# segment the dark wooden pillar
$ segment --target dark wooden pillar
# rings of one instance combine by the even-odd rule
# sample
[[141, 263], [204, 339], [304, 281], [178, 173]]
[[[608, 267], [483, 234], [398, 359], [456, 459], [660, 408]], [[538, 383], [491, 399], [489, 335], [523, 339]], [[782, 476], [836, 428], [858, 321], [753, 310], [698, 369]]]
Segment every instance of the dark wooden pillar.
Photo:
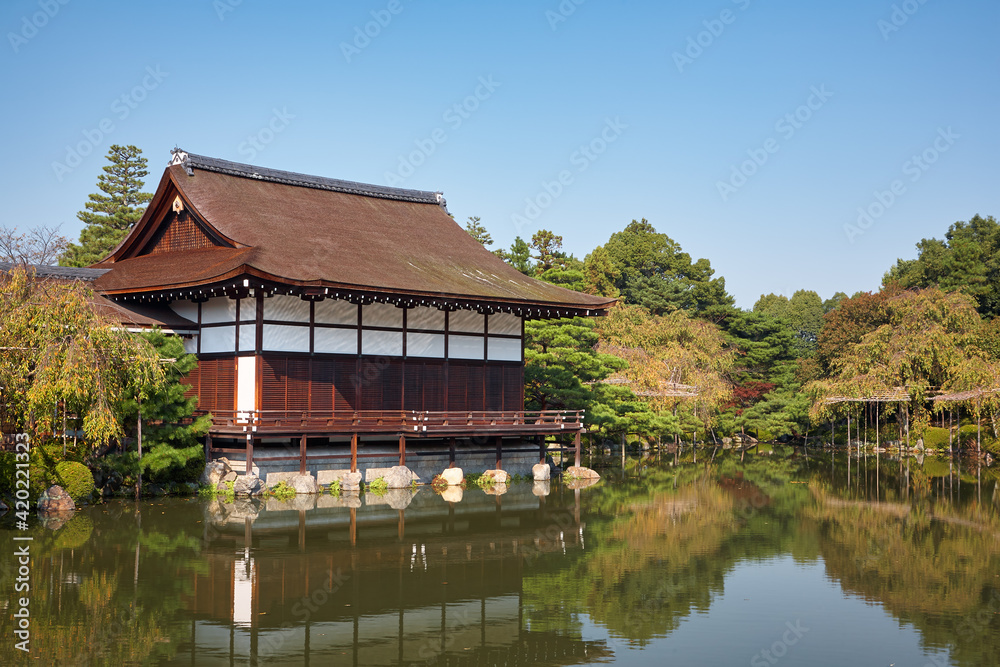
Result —
[[248, 433], [247, 436], [246, 459], [246, 464], [245, 473], [248, 475], [252, 474], [253, 448], [253, 437], [251, 433]]
[[542, 435], [536, 436], [539, 450], [540, 463], [545, 463], [546, 452], [545, 443], [545, 437]]
[[496, 435], [495, 439], [496, 451], [496, 465], [495, 470], [502, 470], [502, 437]]
[[300, 461], [300, 468], [299, 475], [306, 475], [306, 461], [307, 441], [307, 437], [304, 433], [300, 439], [299, 455]]
[[205, 460], [206, 464], [212, 462], [212, 454], [211, 456], [212, 448], [212, 437], [210, 433], [206, 434], [205, 445]]
[[358, 434], [353, 432], [351, 439], [351, 463], [350, 472], [357, 472], [357, 463], [358, 441]]
[[578, 467], [581, 465], [581, 434], [578, 430], [574, 437], [575, 459], [574, 465]]
[[406, 455], [405, 446], [406, 439], [405, 435], [400, 434], [399, 439], [399, 466], [406, 466]]
[[350, 509], [350, 542], [352, 547], [356, 546], [357, 534], [357, 525], [356, 508], [352, 507]]
[[457, 438], [449, 438], [449, 467], [454, 467], [456, 460], [456, 446]]

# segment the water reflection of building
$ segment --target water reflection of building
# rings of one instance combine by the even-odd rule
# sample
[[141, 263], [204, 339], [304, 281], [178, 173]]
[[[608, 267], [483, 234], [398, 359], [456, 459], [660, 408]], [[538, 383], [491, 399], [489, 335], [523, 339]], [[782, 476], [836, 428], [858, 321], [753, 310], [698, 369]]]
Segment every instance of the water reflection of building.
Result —
[[479, 665], [483, 664], [568, 665], [608, 659], [610, 652], [604, 642], [587, 642], [567, 632], [529, 630], [524, 621], [522, 580], [525, 567], [545, 552], [582, 552], [584, 527], [579, 520], [579, 491], [559, 490], [547, 498], [534, 497], [528, 487], [516, 487], [505, 496], [488, 496], [477, 490], [468, 490], [462, 503], [446, 503], [427, 489], [419, 492], [404, 511], [381, 505], [287, 509], [273, 504], [224, 517], [217, 515], [209, 526], [208, 571], [196, 577], [189, 605], [194, 617], [189, 644], [180, 649], [177, 664], [309, 664], [382, 665], [415, 664]]

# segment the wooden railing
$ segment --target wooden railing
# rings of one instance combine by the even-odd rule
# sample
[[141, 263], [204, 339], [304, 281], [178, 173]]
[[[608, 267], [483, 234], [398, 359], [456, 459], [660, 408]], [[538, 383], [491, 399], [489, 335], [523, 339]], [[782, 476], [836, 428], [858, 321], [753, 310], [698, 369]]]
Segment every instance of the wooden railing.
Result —
[[213, 431], [218, 432], [254, 431], [260, 433], [305, 433], [316, 432], [345, 433], [394, 433], [402, 435], [427, 436], [437, 433], [474, 432], [492, 433], [507, 432], [536, 432], [545, 433], [583, 430], [584, 411], [566, 410], [525, 411], [302, 411], [260, 410], [256, 411], [212, 411]]

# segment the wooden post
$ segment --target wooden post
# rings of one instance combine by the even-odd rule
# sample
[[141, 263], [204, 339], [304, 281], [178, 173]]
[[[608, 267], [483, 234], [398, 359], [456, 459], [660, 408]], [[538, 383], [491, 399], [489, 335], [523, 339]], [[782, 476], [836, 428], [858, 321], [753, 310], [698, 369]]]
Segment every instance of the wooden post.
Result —
[[205, 447], [205, 458], [206, 464], [211, 462], [212, 460], [211, 452], [212, 448], [212, 437], [210, 433], [206, 434]]
[[502, 436], [495, 436], [496, 454], [496, 465], [495, 470], [502, 470]]
[[300, 439], [300, 468], [299, 475], [306, 475], [306, 460], [307, 440], [307, 436], [303, 433]]
[[578, 430], [574, 437], [575, 457], [575, 461], [574, 465], [577, 467], [581, 466], [581, 434]]
[[454, 467], [456, 460], [456, 450], [457, 442], [455, 437], [449, 439], [449, 467]]
[[252, 474], [253, 446], [253, 436], [251, 432], [247, 432], [247, 437], [246, 460], [245, 474], [249, 475]]
[[536, 436], [537, 443], [539, 448], [539, 455], [540, 463], [545, 463], [546, 451], [545, 440], [545, 436], [539, 435], [541, 436]]
[[357, 536], [357, 523], [356, 508], [352, 507], [351, 506], [350, 510], [350, 542], [352, 547], [356, 546]]
[[399, 466], [406, 466], [406, 460], [405, 443], [406, 439], [405, 435], [400, 434], [399, 439]]
[[[357, 463], [358, 441], [358, 434], [353, 432], [351, 439], [351, 465], [350, 472], [357, 472]], [[353, 518], [353, 508], [352, 510], [352, 520]]]

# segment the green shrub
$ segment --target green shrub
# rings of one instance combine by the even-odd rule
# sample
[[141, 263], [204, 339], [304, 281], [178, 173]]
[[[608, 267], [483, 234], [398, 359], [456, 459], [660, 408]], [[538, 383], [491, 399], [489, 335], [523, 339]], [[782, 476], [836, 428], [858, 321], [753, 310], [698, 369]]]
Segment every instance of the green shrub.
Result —
[[287, 500], [296, 496], [296, 492], [294, 488], [290, 487], [285, 480], [282, 480], [268, 491], [268, 495], [278, 500]]
[[949, 439], [949, 429], [937, 427], [928, 427], [923, 434], [923, 440], [925, 448], [932, 449], [936, 449], [947, 448]]
[[340, 496], [342, 492], [341, 483], [341, 479], [335, 479], [329, 484], [328, 489], [329, 493], [334, 496]]
[[387, 482], [383, 477], [379, 477], [368, 484], [368, 489], [377, 496], [384, 496], [387, 492], [388, 489]]
[[60, 486], [67, 492], [74, 501], [89, 500], [94, 490], [94, 477], [90, 470], [82, 463], [71, 461], [63, 461], [55, 465], [55, 477]]
[[177, 448], [169, 444], [156, 444], [141, 459], [141, 467], [146, 481], [158, 484], [197, 482], [204, 467], [204, 452], [201, 445], [196, 445], [186, 448]]

